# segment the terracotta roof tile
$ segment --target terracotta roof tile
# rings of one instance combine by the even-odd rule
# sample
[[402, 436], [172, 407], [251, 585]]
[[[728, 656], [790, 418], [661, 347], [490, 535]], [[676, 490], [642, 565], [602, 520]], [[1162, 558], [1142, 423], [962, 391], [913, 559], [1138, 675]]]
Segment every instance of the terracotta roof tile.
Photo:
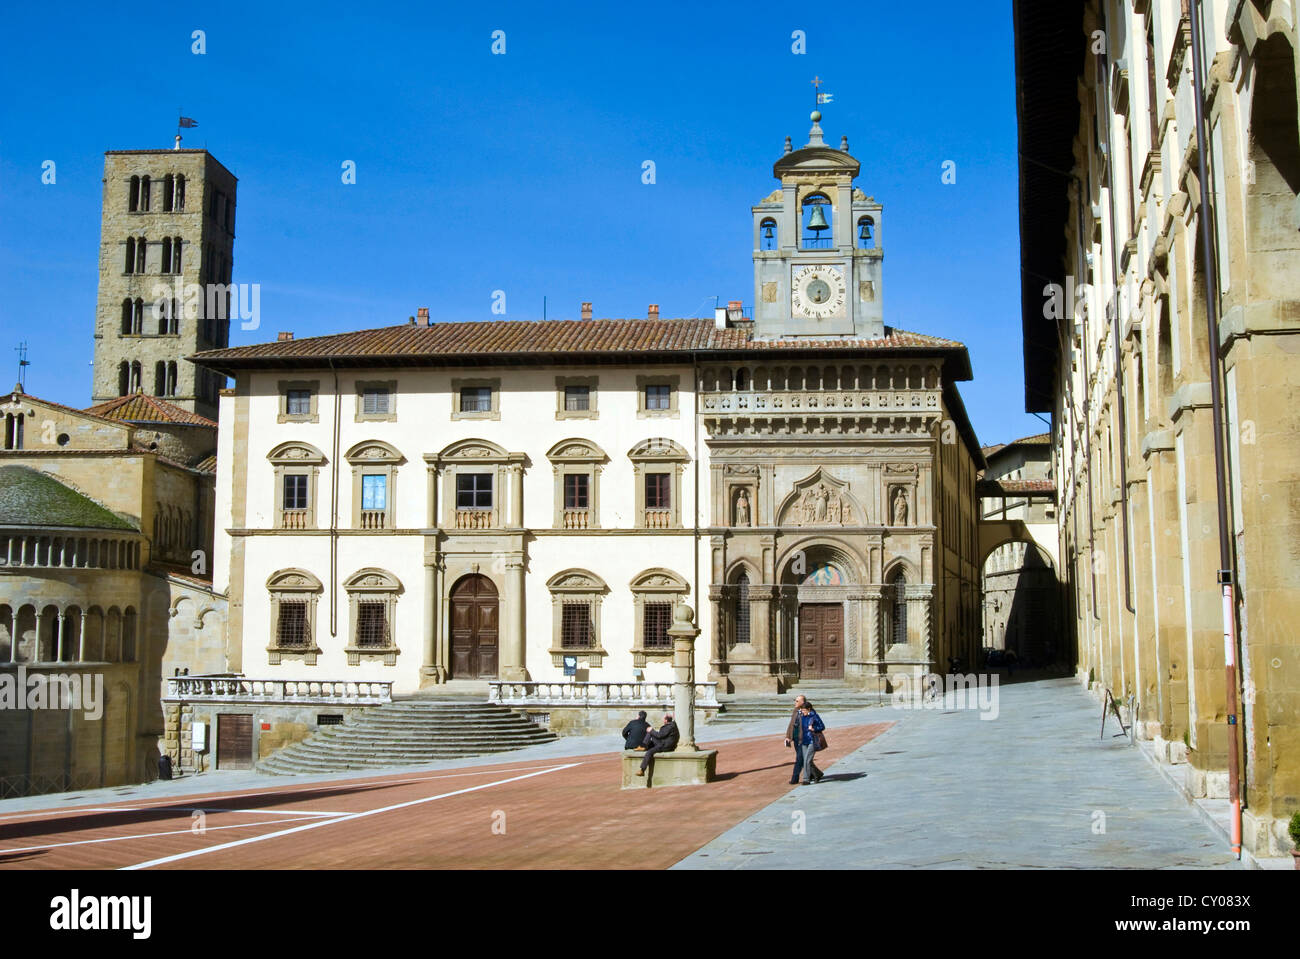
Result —
[[430, 360], [491, 356], [541, 357], [559, 354], [684, 353], [695, 351], [781, 352], [792, 351], [920, 349], [966, 351], [960, 342], [887, 328], [884, 338], [800, 338], [780, 340], [755, 340], [746, 328], [717, 329], [713, 320], [604, 319], [598, 320], [447, 322], [427, 326], [403, 325], [201, 352], [192, 358], [201, 365], [219, 368], [271, 366], [293, 360], [296, 365], [315, 358]]
[[178, 425], [198, 426], [216, 429], [218, 423], [196, 413], [191, 412], [156, 397], [141, 393], [134, 393], [88, 407], [85, 412], [105, 418], [130, 423], [166, 423]]
[[1046, 479], [1013, 480], [997, 479], [982, 479], [977, 482], [977, 496], [995, 496], [1004, 495], [1056, 493], [1056, 483], [1052, 480]]

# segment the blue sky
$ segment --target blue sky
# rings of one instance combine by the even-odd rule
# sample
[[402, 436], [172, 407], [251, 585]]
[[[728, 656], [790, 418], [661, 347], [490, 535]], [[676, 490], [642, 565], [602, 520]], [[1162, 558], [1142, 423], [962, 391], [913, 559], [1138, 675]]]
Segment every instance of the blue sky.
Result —
[[[777, 186], [770, 172], [787, 134], [805, 143], [815, 74], [834, 96], [821, 123], [832, 146], [845, 134], [863, 169], [857, 184], [884, 204], [886, 324], [966, 342], [976, 378], [961, 389], [982, 443], [1001, 442], [1046, 428], [1024, 412], [1019, 311], [1015, 111], [1010, 2], [932, 5], [921, 29], [910, 4], [538, 5], [316, 4], [296, 10], [264, 3], [100, 5], [10, 6], [2, 16], [0, 71], [7, 92], [0, 113], [0, 376], [15, 378], [17, 341], [29, 343], [28, 392], [71, 405], [89, 404], [103, 150], [170, 147], [179, 106], [200, 125], [186, 132], [185, 147], [206, 147], [239, 177], [234, 281], [261, 284], [261, 330], [232, 330], [232, 345], [272, 339], [280, 329], [303, 336], [403, 322], [422, 305], [439, 321], [490, 319], [493, 291], [506, 292], [507, 319], [535, 319], [576, 317], [580, 301], [594, 301], [596, 316], [643, 316], [651, 302], [667, 317], [711, 315], [714, 298], [752, 300], [750, 207]], [[205, 30], [206, 53], [192, 54], [192, 31]], [[40, 182], [45, 160], [57, 163], [55, 185]], [[341, 164], [356, 163], [356, 185], [342, 184]], [[490, 52], [495, 30], [505, 31], [505, 55]], [[806, 33], [806, 54], [792, 53], [794, 30]], [[642, 183], [643, 161], [655, 161], [656, 183]], [[940, 182], [947, 160], [956, 163], [956, 184]]]

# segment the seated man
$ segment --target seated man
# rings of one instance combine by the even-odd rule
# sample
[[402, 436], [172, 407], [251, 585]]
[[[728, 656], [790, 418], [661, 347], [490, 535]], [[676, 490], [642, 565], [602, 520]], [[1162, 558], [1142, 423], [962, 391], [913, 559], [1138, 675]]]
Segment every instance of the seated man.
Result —
[[652, 730], [645, 735], [644, 744], [647, 748], [637, 775], [644, 776], [648, 764], [656, 753], [674, 750], [679, 740], [679, 730], [670, 713], [664, 716], [664, 722], [659, 730]]
[[622, 732], [625, 742], [624, 748], [628, 750], [638, 750], [647, 748], [642, 744], [651, 727], [646, 718], [646, 711], [640, 710], [637, 718], [631, 721], [625, 726]]

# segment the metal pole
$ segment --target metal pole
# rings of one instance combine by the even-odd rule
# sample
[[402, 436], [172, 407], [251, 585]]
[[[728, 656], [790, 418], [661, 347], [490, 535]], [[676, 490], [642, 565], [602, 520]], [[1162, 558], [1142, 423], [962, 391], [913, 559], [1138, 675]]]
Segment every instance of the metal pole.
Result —
[[1203, 37], [1200, 0], [1190, 0], [1189, 10], [1193, 35], [1191, 46], [1195, 89], [1193, 99], [1196, 114], [1197, 156], [1200, 197], [1199, 221], [1205, 280], [1205, 297], [1213, 427], [1220, 556], [1218, 582], [1221, 591], [1227, 701], [1229, 796], [1231, 803], [1231, 841], [1234, 854], [1240, 859], [1242, 830], [1237, 719], [1237, 693], [1234, 580], [1233, 576], [1226, 491], [1222, 401], [1219, 371], [1217, 262], [1214, 258], [1211, 208], [1208, 175], [1209, 140], [1204, 112], [1205, 68], [1201, 43]]

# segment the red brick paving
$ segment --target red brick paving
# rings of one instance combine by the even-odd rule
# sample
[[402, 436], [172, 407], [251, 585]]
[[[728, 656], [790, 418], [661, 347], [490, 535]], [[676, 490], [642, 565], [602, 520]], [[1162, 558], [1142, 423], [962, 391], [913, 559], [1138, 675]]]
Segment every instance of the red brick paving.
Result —
[[[338, 868], [666, 868], [789, 791], [788, 775], [793, 756], [778, 736], [720, 742], [716, 782], [706, 786], [632, 790], [620, 789], [620, 754], [615, 753], [272, 787], [246, 792], [177, 797], [163, 802], [131, 801], [90, 810], [64, 809], [0, 816], [0, 868], [113, 869], [218, 846], [326, 820], [294, 813], [385, 811], [181, 859], [155, 867], [185, 869]], [[889, 727], [889, 722], [838, 728], [818, 765], [825, 769]], [[397, 809], [385, 808], [532, 773], [538, 775]], [[192, 832], [194, 807], [204, 809], [204, 834]], [[113, 841], [58, 846], [54, 844], [106, 839]], [[837, 788], [829, 782], [815, 789]]]

